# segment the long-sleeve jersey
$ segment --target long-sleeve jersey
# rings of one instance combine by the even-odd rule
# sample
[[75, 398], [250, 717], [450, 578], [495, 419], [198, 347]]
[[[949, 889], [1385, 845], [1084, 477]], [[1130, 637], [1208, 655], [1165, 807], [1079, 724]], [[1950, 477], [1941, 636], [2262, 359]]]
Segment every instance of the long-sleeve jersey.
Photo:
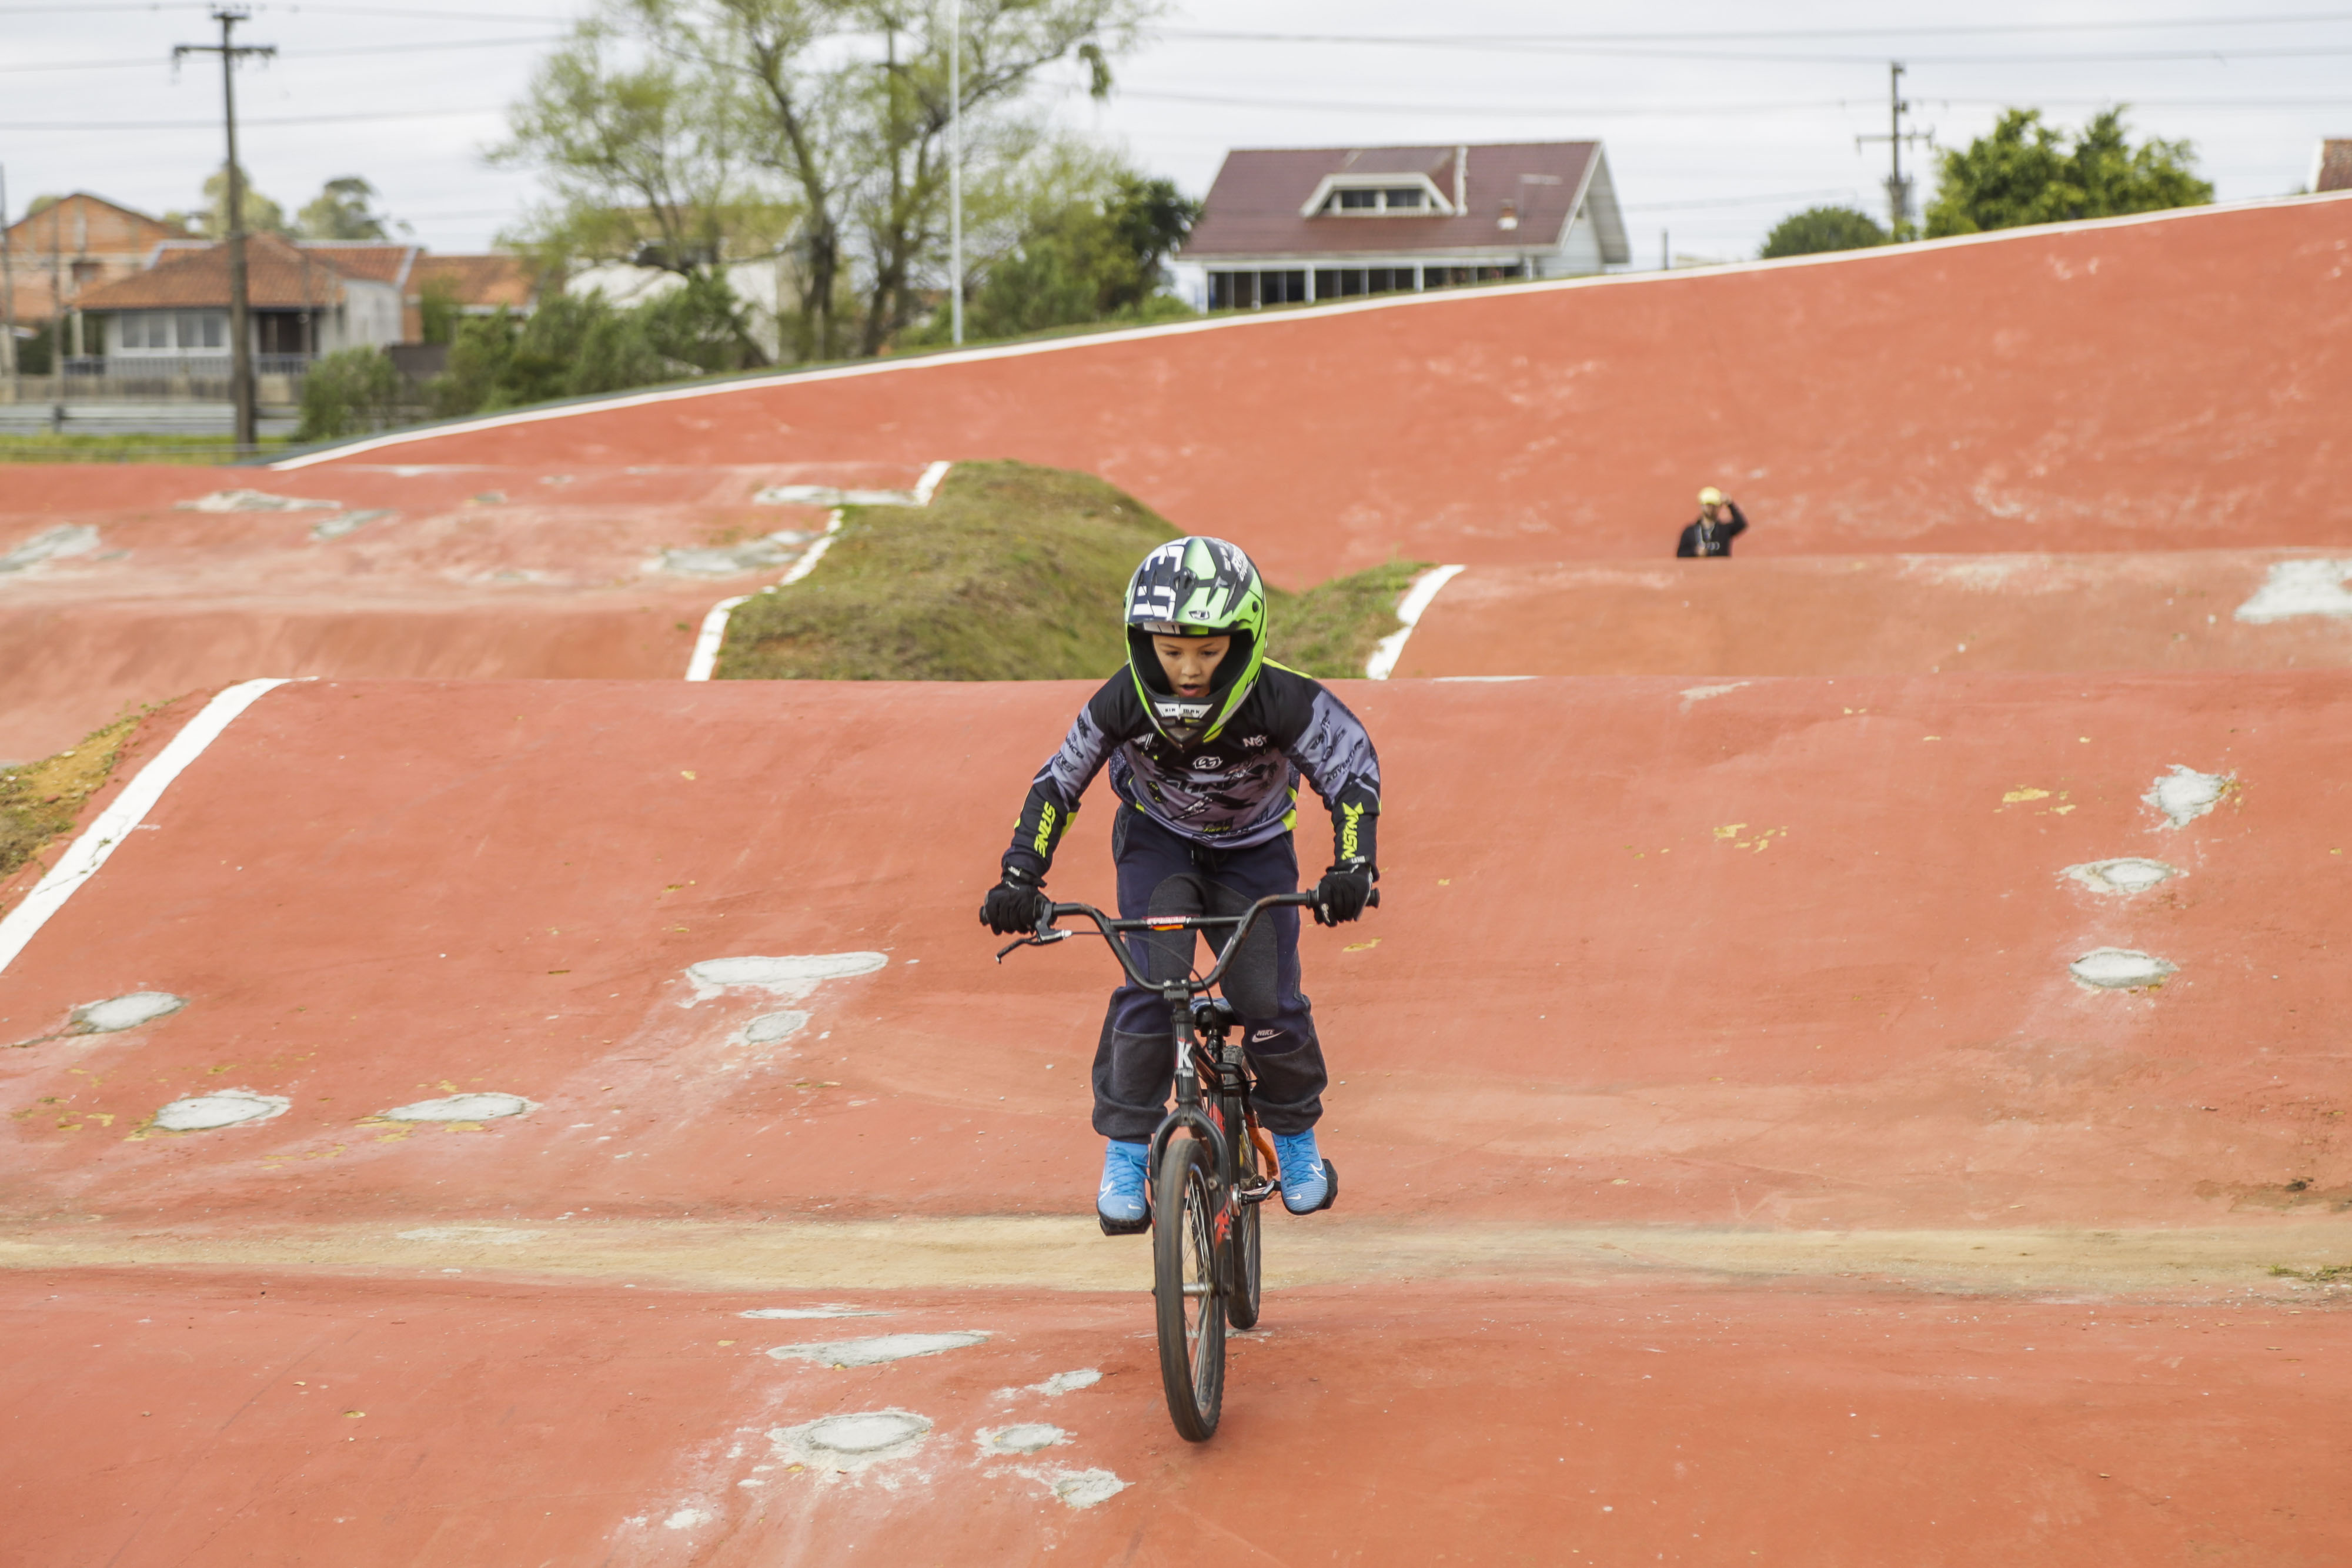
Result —
[[1685, 528], [1681, 535], [1676, 552], [1677, 558], [1727, 557], [1731, 554], [1731, 541], [1748, 528], [1748, 523], [1737, 504], [1727, 501], [1723, 504], [1729, 519], [1709, 525], [1704, 516]]
[[1087, 787], [1108, 762], [1113, 789], [1123, 802], [1187, 840], [1213, 848], [1239, 848], [1267, 842], [1293, 830], [1298, 781], [1303, 777], [1322, 799], [1332, 815], [1336, 862], [1375, 861], [1375, 825], [1380, 808], [1379, 764], [1372, 742], [1362, 723], [1318, 681], [1267, 661], [1249, 695], [1214, 738], [1180, 747], [1158, 732], [1125, 669], [1104, 684], [1076, 716], [1063, 744], [1034, 778], [1003, 862], [1043, 876]]

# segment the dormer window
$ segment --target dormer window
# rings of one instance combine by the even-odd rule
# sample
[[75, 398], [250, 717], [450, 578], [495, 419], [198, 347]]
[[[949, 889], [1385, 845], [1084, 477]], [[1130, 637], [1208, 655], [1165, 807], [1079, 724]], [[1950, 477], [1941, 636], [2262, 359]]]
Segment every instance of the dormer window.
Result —
[[1303, 216], [1337, 216], [1367, 217], [1387, 215], [1452, 215], [1453, 207], [1428, 179], [1391, 173], [1384, 176], [1361, 174], [1327, 176], [1301, 211]]
[[1374, 214], [1385, 212], [1408, 212], [1417, 214], [1426, 213], [1425, 192], [1418, 186], [1342, 189], [1332, 192], [1321, 210], [1326, 213]]

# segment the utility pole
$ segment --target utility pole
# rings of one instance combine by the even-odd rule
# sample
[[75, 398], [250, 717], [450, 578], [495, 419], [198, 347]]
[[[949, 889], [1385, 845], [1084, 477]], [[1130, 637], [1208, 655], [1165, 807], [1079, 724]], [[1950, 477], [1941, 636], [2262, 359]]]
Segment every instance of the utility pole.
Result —
[[184, 45], [173, 47], [173, 63], [192, 53], [217, 52], [222, 61], [227, 157], [226, 175], [232, 381], [236, 446], [240, 455], [250, 455], [257, 444], [248, 299], [243, 183], [236, 141], [234, 71], [237, 59], [246, 57], [274, 57], [275, 46], [238, 46], [233, 43], [233, 27], [250, 18], [248, 10], [223, 5], [210, 13], [221, 28], [221, 41], [216, 45]]
[[961, 0], [950, 0], [950, 143], [951, 318], [953, 344], [960, 346], [964, 342], [964, 319], [961, 202], [961, 172], [963, 159], [961, 120]]
[[1932, 143], [1933, 132], [1905, 131], [1902, 120], [1912, 106], [1901, 96], [1900, 83], [1906, 68], [1901, 62], [1890, 62], [1890, 131], [1885, 135], [1857, 135], [1857, 147], [1868, 141], [1885, 141], [1890, 144], [1891, 172], [1885, 183], [1888, 203], [1890, 235], [1899, 240], [1905, 237], [1910, 226], [1912, 181], [1903, 173], [1902, 149], [1906, 142]]

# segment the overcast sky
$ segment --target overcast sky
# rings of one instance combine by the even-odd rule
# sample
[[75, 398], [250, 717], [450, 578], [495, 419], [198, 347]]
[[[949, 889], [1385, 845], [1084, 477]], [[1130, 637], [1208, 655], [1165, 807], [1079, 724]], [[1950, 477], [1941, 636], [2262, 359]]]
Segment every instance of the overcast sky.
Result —
[[[2256, 0], [2232, 18], [2216, 0], [2185, 0], [2160, 12], [2106, 0], [1986, 4], [1979, 0], [1794, 0], [1769, 7], [1712, 0], [1635, 6], [1540, 0], [1294, 0], [1284, 5], [1190, 0], [1171, 7], [1151, 43], [1118, 66], [1120, 92], [1107, 105], [1090, 103], [1070, 72], [1046, 89], [1066, 123], [1122, 145], [1135, 162], [1203, 193], [1228, 147], [1601, 138], [1643, 266], [1655, 266], [1664, 229], [1678, 254], [1751, 256], [1774, 220], [1801, 206], [1843, 200], [1884, 215], [1885, 144], [1856, 148], [1855, 136], [1885, 130], [1887, 59], [1906, 59], [1917, 126], [1957, 146], [1986, 129], [2003, 104], [2040, 106], [2070, 125], [2107, 102], [2126, 101], [2138, 133], [2191, 139], [2222, 201], [2286, 193], [2306, 182], [2318, 137], [2352, 134], [2352, 15]], [[245, 162], [259, 188], [291, 212], [332, 176], [363, 174], [425, 243], [442, 251], [486, 247], [530, 195], [530, 177], [481, 161], [530, 69], [584, 0], [257, 2], [242, 37], [279, 47], [278, 59], [241, 72]], [[221, 159], [218, 65], [202, 57], [173, 71], [170, 47], [217, 37], [202, 4], [0, 0], [0, 155], [12, 217], [35, 195], [82, 188], [151, 212], [195, 205], [202, 179]]]

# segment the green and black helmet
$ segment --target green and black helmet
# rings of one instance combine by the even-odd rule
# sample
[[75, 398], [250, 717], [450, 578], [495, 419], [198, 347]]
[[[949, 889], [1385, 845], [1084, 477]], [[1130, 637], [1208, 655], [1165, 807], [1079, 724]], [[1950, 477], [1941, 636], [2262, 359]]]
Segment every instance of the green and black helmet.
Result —
[[[1213, 737], [1245, 699], [1263, 668], [1267, 620], [1265, 592], [1255, 567], [1240, 549], [1223, 539], [1193, 535], [1155, 549], [1138, 568], [1129, 586], [1126, 616], [1130, 669], [1142, 702], [1161, 733], [1181, 745]], [[1154, 637], [1227, 636], [1233, 640], [1212, 681], [1207, 699], [1197, 703], [1178, 700], [1153, 647]]]

